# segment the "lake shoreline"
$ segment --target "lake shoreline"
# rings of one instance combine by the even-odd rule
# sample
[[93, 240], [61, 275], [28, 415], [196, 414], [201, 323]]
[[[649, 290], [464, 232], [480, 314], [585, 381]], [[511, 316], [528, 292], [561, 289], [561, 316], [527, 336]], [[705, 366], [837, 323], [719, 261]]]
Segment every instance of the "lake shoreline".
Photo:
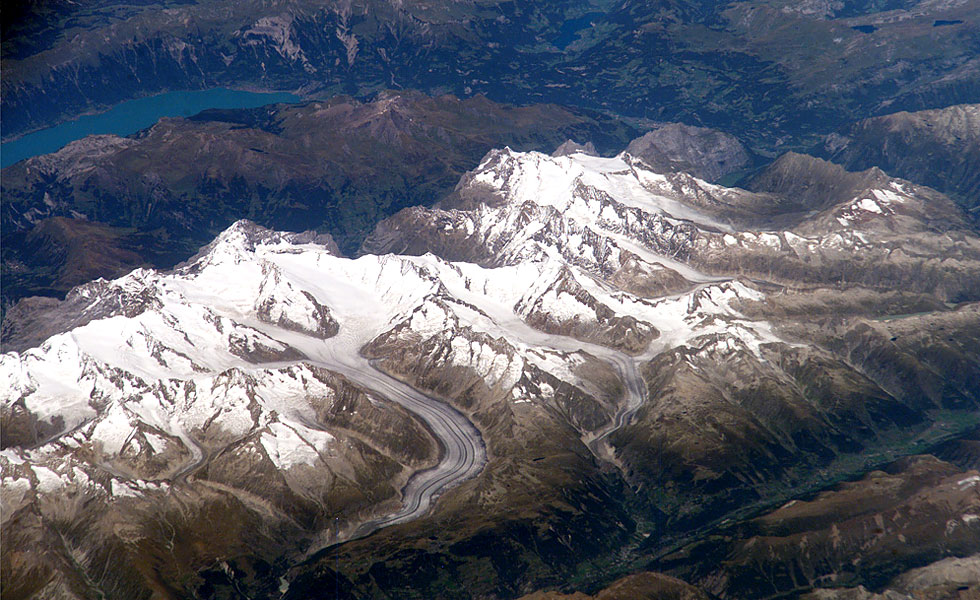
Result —
[[302, 102], [305, 98], [294, 91], [280, 90], [266, 90], [248, 87], [236, 88], [219, 87], [199, 90], [170, 90], [121, 102], [101, 110], [93, 110], [45, 128], [37, 129], [0, 141], [0, 168], [4, 168], [26, 159], [58, 151], [69, 143], [90, 135], [111, 134], [125, 137], [151, 126], [164, 117], [185, 118], [209, 109], [253, 108], [273, 104]]

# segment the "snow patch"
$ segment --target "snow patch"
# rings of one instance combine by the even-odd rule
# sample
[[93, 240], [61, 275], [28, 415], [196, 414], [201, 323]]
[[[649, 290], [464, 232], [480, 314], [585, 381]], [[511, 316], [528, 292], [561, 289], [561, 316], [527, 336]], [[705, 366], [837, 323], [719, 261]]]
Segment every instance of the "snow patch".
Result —
[[958, 481], [957, 484], [961, 490], [968, 489], [966, 488], [980, 486], [980, 476], [971, 476]]
[[67, 482], [59, 475], [52, 470], [44, 466], [34, 465], [31, 468], [38, 480], [37, 491], [42, 494], [49, 494], [59, 490], [66, 486]]
[[328, 433], [311, 429], [295, 423], [289, 424], [275, 422], [269, 424], [260, 439], [262, 445], [270, 459], [274, 462], [279, 469], [288, 469], [300, 464], [311, 465], [320, 458], [320, 453], [325, 453], [329, 445], [335, 438]]

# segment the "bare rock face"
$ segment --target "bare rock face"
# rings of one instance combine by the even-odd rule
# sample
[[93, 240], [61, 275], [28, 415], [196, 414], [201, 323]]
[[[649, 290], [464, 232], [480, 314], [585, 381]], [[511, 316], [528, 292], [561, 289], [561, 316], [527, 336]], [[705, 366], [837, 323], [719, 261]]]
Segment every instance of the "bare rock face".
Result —
[[594, 144], [590, 140], [583, 145], [569, 139], [556, 148], [552, 155], [553, 156], [564, 156], [579, 153], [591, 156], [598, 156], [598, 152]]
[[[804, 596], [808, 600], [871, 600], [917, 598], [968, 598], [980, 586], [977, 553], [980, 548], [980, 505], [977, 494], [980, 478], [976, 471], [964, 471], [929, 456], [915, 456], [895, 462], [884, 470], [873, 471], [859, 481], [844, 483], [811, 499], [791, 502], [775, 511], [735, 528], [735, 539], [725, 546], [719, 566], [702, 576], [708, 590], [723, 598], [777, 598], [780, 591], [804, 590], [812, 586], [823, 588]], [[706, 545], [698, 551], [711, 552]]]
[[862, 120], [828, 136], [824, 143], [823, 152], [831, 160], [852, 171], [878, 167], [891, 175], [935, 188], [953, 197], [970, 210], [980, 206], [980, 104], [963, 104], [940, 109], [897, 113]]
[[803, 600], [970, 600], [980, 595], [980, 553], [961, 558], [951, 557], [906, 572], [891, 581], [884, 589], [873, 591], [863, 587], [819, 589], [803, 596]]
[[710, 182], [716, 182], [727, 175], [747, 168], [751, 161], [749, 153], [739, 140], [733, 136], [717, 130], [674, 123], [670, 123], [654, 129], [631, 142], [625, 152], [641, 159], [659, 172], [674, 171], [685, 172]]
[[[543, 289], [535, 294], [526, 296], [513, 308], [529, 325], [544, 332], [576, 338], [633, 354], [642, 352], [659, 333], [654, 326], [631, 316], [617, 315], [614, 311], [590, 294], [569, 269], [560, 269], [552, 281], [543, 285]], [[572, 313], [554, 310], [563, 303], [569, 303], [580, 307]]]
[[888, 176], [879, 169], [871, 169], [859, 172], [851, 172], [839, 165], [804, 154], [789, 152], [780, 157], [747, 182], [746, 188], [758, 192], [767, 192], [794, 199], [805, 210], [819, 210], [848, 199], [861, 190], [888, 182]]
[[590, 596], [579, 592], [567, 594], [556, 592], [540, 592], [522, 597], [521, 600], [708, 600], [709, 596], [703, 591], [696, 587], [677, 579], [660, 573], [650, 572], [642, 572], [627, 576], [618, 580], [595, 594]]

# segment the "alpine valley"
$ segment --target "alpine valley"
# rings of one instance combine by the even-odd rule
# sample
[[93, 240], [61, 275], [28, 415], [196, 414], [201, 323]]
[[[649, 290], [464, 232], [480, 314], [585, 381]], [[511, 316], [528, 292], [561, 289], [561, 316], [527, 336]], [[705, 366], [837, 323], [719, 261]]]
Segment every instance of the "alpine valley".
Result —
[[[555, 155], [492, 149], [435, 208], [408, 207], [378, 225], [351, 259], [326, 234], [278, 232], [238, 220], [192, 258], [169, 270], [143, 269], [74, 287], [63, 300], [23, 301], [6, 314], [2, 363], [3, 589], [4, 598], [495, 598], [587, 592], [599, 598], [879, 598], [873, 594], [980, 592], [980, 456], [976, 434], [980, 413], [980, 238], [960, 207], [941, 193], [873, 170], [855, 173], [805, 155], [787, 154], [754, 177], [747, 189], [721, 187], [679, 171], [659, 170], [627, 151], [606, 159], [567, 143]], [[818, 198], [798, 192], [823, 186]]]

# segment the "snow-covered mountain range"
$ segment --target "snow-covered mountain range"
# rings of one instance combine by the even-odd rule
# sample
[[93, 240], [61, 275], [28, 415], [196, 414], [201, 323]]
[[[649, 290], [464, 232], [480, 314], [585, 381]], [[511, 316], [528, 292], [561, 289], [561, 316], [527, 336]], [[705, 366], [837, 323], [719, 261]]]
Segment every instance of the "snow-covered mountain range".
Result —
[[[447, 510], [478, 510], [496, 523], [510, 520], [521, 489], [549, 507], [555, 491], [553, 456], [568, 456], [569, 472], [617, 474], [630, 490], [661, 489], [651, 513], [669, 514], [657, 533], [730, 511], [734, 502], [760, 497], [762, 481], [778, 496], [823, 469], [825, 473], [864, 445], [896, 446], [930, 426], [929, 410], [977, 407], [979, 318], [980, 241], [953, 204], [938, 193], [872, 171], [842, 195], [815, 203], [773, 192], [723, 188], [682, 173], [661, 174], [628, 153], [612, 158], [503, 151], [490, 152], [441, 207], [407, 209], [379, 226], [356, 259], [340, 256], [329, 237], [275, 232], [239, 220], [193, 258], [169, 272], [140, 269], [114, 281], [99, 280], [76, 288], [60, 303], [27, 304], [12, 311], [0, 371], [4, 448], [0, 454], [4, 524], [29, 548], [67, 526], [50, 558], [20, 558], [48, 595], [99, 589], [109, 598], [155, 588], [152, 572], [189, 577], [187, 588], [203, 590], [209, 568], [234, 580], [252, 572], [228, 563], [248, 550], [268, 564], [283, 594], [290, 593], [289, 565], [326, 547]], [[220, 538], [170, 561], [161, 554], [216, 510], [245, 525], [222, 528]], [[107, 574], [101, 564], [121, 555], [124, 566]]]

